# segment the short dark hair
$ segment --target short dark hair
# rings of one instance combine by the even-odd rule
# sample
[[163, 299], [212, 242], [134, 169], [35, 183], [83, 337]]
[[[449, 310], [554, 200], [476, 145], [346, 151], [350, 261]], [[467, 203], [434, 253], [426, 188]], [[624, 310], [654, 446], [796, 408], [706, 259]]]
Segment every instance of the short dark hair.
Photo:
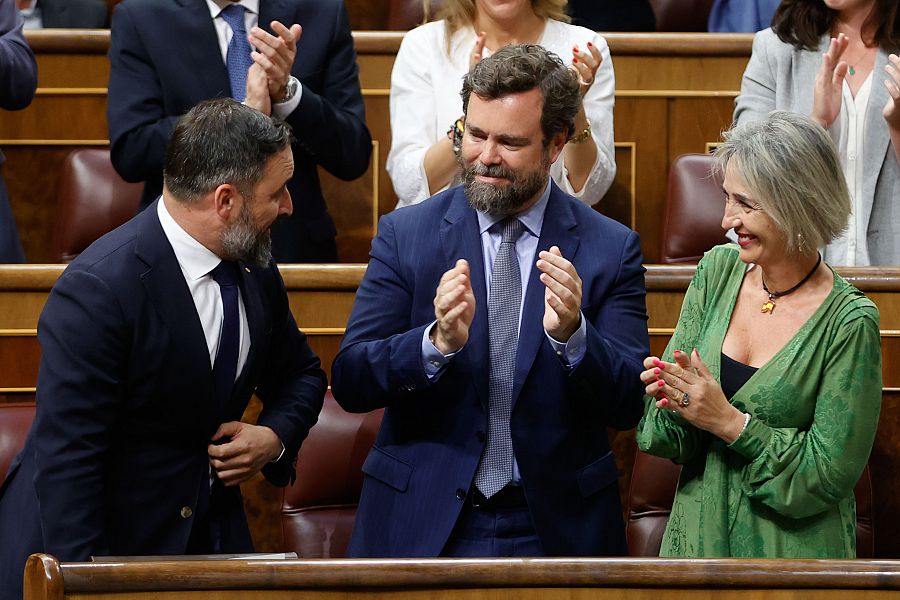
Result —
[[[783, 0], [773, 16], [772, 28], [780, 40], [797, 48], [814, 51], [818, 49], [821, 36], [832, 30], [837, 13], [825, 5], [822, 0]], [[881, 48], [892, 50], [900, 49], [900, 14], [897, 0], [876, 0], [870, 19], [875, 26], [874, 40], [863, 40], [867, 43], [873, 42]]]
[[568, 140], [574, 132], [574, 120], [580, 106], [580, 87], [577, 76], [565, 66], [558, 56], [540, 46], [531, 44], [508, 45], [478, 62], [464, 77], [461, 94], [463, 102], [463, 113], [467, 112], [469, 98], [472, 93], [481, 98], [490, 100], [539, 88], [543, 97], [541, 124], [546, 144], [559, 133], [563, 133]]
[[167, 148], [164, 169], [164, 182], [167, 189], [177, 200], [186, 203], [195, 202], [218, 186], [227, 183], [233, 184], [244, 194], [249, 194], [262, 175], [269, 158], [289, 146], [292, 139], [290, 126], [228, 97], [201, 102], [178, 120]]

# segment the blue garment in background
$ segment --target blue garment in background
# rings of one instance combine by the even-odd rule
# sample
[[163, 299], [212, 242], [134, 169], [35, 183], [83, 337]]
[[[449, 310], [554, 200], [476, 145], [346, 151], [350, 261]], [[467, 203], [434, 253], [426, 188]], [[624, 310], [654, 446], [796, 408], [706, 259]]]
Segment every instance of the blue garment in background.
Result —
[[756, 32], [769, 27], [776, 8], [780, 5], [780, 0], [716, 0], [710, 14], [708, 30], [712, 32]]

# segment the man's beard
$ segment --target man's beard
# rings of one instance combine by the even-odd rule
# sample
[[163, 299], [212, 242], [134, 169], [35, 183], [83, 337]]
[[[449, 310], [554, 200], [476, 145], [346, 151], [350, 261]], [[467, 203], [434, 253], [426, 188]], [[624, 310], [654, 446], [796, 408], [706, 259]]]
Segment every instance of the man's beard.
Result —
[[270, 228], [258, 229], [249, 210], [247, 201], [245, 202], [238, 213], [236, 221], [223, 232], [221, 242], [223, 250], [229, 260], [255, 264], [261, 267], [267, 267], [272, 259], [272, 245]]
[[[460, 156], [459, 161], [462, 168], [463, 185], [470, 206], [477, 211], [482, 212], [493, 217], [505, 217], [513, 214], [546, 186], [550, 166], [549, 153], [545, 151], [539, 168], [525, 173], [518, 173], [499, 165], [486, 166], [476, 160], [466, 165]], [[479, 175], [506, 179], [509, 183], [496, 185], [480, 182], [475, 178]]]

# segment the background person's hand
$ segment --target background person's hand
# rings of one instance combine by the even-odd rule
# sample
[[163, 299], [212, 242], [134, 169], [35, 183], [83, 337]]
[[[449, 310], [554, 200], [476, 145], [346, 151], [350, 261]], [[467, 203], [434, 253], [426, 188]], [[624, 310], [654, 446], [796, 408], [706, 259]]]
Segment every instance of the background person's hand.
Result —
[[842, 85], [848, 71], [848, 64], [840, 59], [848, 47], [849, 38], [841, 32], [836, 38], [831, 38], [828, 49], [823, 55], [819, 70], [816, 75], [813, 93], [813, 105], [811, 118], [827, 129], [834, 123], [840, 113], [842, 97]]

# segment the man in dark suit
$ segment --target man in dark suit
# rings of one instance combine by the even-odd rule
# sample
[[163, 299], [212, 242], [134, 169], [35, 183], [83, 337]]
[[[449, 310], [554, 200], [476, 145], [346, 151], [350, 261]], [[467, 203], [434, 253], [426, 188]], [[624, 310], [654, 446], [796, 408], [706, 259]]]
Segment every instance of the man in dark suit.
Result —
[[66, 28], [87, 29], [102, 28], [107, 26], [108, 8], [105, 0], [16, 0], [27, 20], [26, 28]]
[[[160, 194], [164, 148], [177, 117], [203, 99], [228, 96], [243, 100], [243, 86], [232, 79], [228, 56], [235, 37], [239, 43], [249, 35], [253, 40], [253, 60], [265, 68], [270, 85], [273, 115], [286, 120], [295, 130], [294, 154], [295, 174], [288, 187], [296, 203], [294, 214], [273, 229], [274, 257], [280, 262], [336, 262], [335, 228], [321, 191], [317, 166], [347, 181], [362, 175], [367, 168], [372, 145], [365, 121], [354, 47], [342, 0], [216, 0], [214, 11], [206, 0], [124, 0], [114, 11], [111, 35], [108, 116], [113, 164], [126, 181], [146, 181], [142, 206], [146, 206]], [[231, 10], [244, 11], [233, 25], [227, 19]], [[291, 24], [302, 24], [302, 36], [298, 27], [284, 27]]]
[[[294, 481], [297, 451], [321, 409], [326, 381], [318, 360], [291, 315], [284, 286], [271, 254], [269, 227], [279, 215], [289, 215], [293, 206], [286, 185], [293, 171], [289, 127], [230, 99], [201, 103], [178, 122], [167, 153], [163, 198], [122, 226], [95, 242], [66, 269], [51, 291], [37, 328], [42, 354], [37, 387], [37, 415], [22, 452], [14, 459], [0, 496], [0, 598], [21, 597], [22, 571], [27, 555], [46, 551], [65, 561], [83, 561], [98, 555], [139, 555], [249, 552], [253, 550], [238, 485], [258, 472], [279, 487]], [[264, 405], [255, 425], [239, 422], [254, 392]]]
[[[0, 110], [17, 110], [28, 106], [34, 96], [37, 85], [37, 69], [34, 56], [22, 33], [22, 19], [17, 13], [13, 0], [0, 0]], [[0, 175], [0, 263], [21, 263], [25, 260], [16, 225], [10, 206], [4, 181]], [[0, 151], [0, 168], [4, 162], [4, 156]]]
[[332, 393], [346, 410], [360, 412], [387, 407], [376, 443], [364, 463], [365, 480], [350, 548], [352, 556], [438, 556], [609, 555], [626, 553], [614, 457], [610, 451], [606, 427], [634, 428], [642, 413], [641, 359], [648, 348], [642, 259], [637, 234], [560, 191], [548, 178], [549, 169], [571, 135], [579, 102], [579, 82], [558, 58], [537, 45], [505, 47], [481, 62], [463, 79], [465, 126], [459, 155], [464, 185], [383, 217], [332, 373]]

